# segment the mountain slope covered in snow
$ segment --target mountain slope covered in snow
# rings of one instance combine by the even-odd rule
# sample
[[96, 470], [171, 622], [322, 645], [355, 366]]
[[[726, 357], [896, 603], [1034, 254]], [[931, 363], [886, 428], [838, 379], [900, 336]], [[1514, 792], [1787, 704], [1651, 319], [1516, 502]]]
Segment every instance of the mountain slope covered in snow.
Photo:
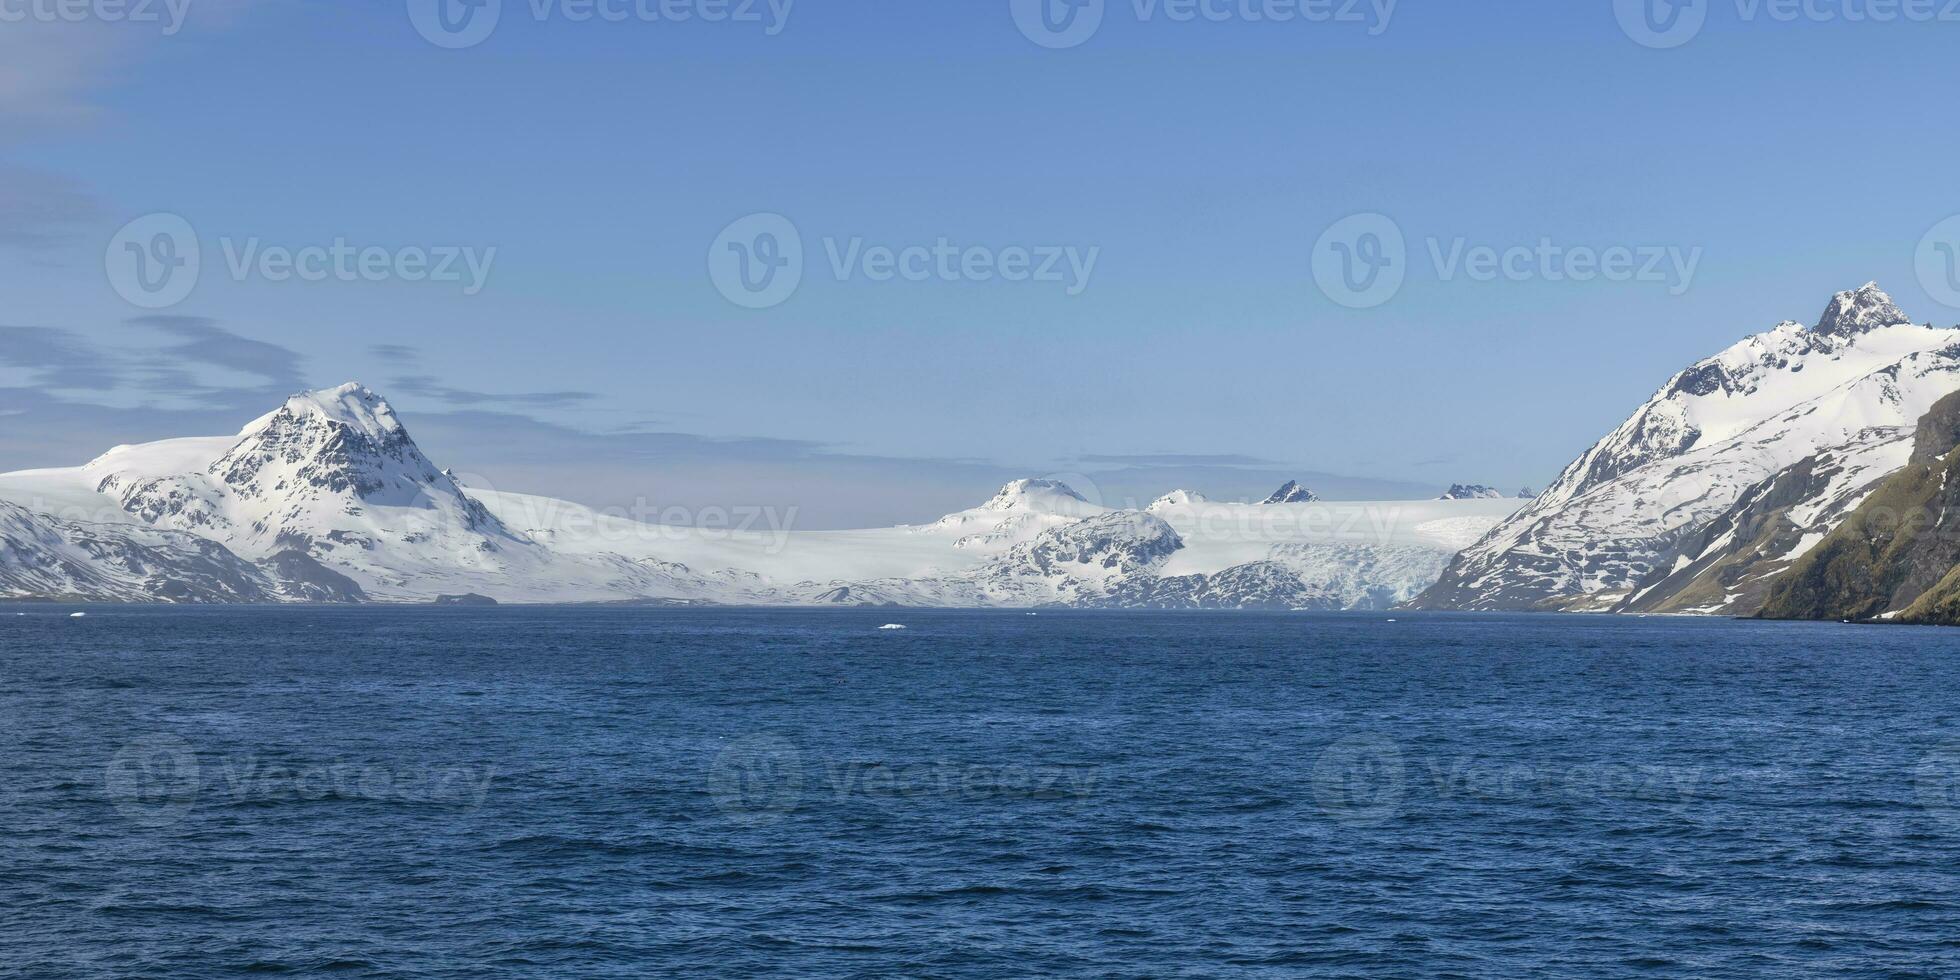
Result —
[[219, 543], [186, 533], [119, 523], [100, 524], [62, 520], [0, 500], [0, 595], [114, 601], [160, 601], [194, 603], [301, 601], [358, 601], [364, 597], [356, 584], [299, 556], [283, 555], [263, 563], [247, 562]]
[[1960, 387], [1960, 330], [1915, 326], [1875, 284], [1837, 295], [1812, 329], [1790, 321], [1750, 337], [1676, 375], [1626, 421], [1567, 467], [1553, 487], [1453, 560], [1439, 582], [1414, 603], [1418, 608], [1616, 610], [1749, 614], [1760, 608], [1768, 582], [1836, 527], [1884, 478], [1906, 464], [1916, 423], [1937, 400]]

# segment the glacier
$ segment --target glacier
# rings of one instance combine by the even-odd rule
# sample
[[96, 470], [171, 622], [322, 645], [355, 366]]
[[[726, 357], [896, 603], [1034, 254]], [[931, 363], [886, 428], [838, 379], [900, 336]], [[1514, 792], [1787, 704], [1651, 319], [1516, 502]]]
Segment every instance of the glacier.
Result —
[[920, 525], [842, 531], [700, 528], [642, 522], [563, 500], [466, 485], [423, 454], [390, 404], [365, 386], [353, 383], [297, 394], [232, 435], [119, 446], [78, 467], [0, 474], [0, 596], [164, 602], [432, 602], [463, 595], [517, 603], [651, 602], [784, 605], [1372, 609], [1407, 601], [1438, 578], [1452, 554], [1518, 509], [1518, 500], [1327, 502], [1292, 484], [1266, 503], [1218, 503], [1189, 490], [1170, 493], [1143, 510], [1103, 507], [1058, 480], [1014, 480], [978, 506]]

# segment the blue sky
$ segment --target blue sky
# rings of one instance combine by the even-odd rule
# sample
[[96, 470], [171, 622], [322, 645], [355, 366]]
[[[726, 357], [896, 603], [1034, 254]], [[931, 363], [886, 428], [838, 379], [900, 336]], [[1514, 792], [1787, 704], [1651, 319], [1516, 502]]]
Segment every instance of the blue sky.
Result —
[[[0, 23], [0, 183], [1, 390], [0, 469], [80, 462], [117, 441], [236, 428], [291, 388], [359, 378], [391, 398], [435, 458], [501, 486], [602, 503], [795, 504], [818, 526], [915, 520], [979, 501], [1005, 476], [1077, 474], [1117, 500], [1185, 486], [1225, 498], [1261, 492], [1298, 473], [1351, 497], [1475, 482], [1539, 486], [1685, 364], [1782, 319], [1814, 320], [1832, 292], [1879, 279], [1918, 320], [1960, 321], [1915, 275], [1915, 251], [1933, 226], [1957, 212], [1950, 58], [1960, 23], [1847, 21], [1866, 0], [1834, 0], [1786, 23], [1744, 0], [1709, 2], [1700, 34], [1666, 51], [1630, 39], [1609, 0], [1498, 5], [1408, 0], [1358, 23], [1248, 21], [1235, 1], [1212, 23], [1116, 0], [1080, 46], [1050, 50], [1022, 35], [1008, 3], [797, 2], [772, 37], [763, 23], [581, 22], [513, 0], [482, 44], [448, 51], [416, 32], [404, 3], [193, 0], [182, 24]], [[230, 271], [226, 249], [324, 246], [496, 251], [478, 291], [453, 282], [285, 281]], [[1093, 272], [1079, 282], [837, 279], [829, 254], [860, 245], [1094, 251]], [[204, 263], [190, 296], [161, 310], [136, 307], [112, 288], [104, 251], [126, 222], [164, 211], [192, 226]], [[727, 300], [708, 273], [710, 247], [730, 224], [758, 212], [788, 218], [806, 251], [801, 285], [780, 305], [750, 310]], [[1382, 305], [1350, 309], [1316, 285], [1313, 255], [1330, 225], [1362, 211], [1386, 216], [1406, 239], [1405, 282]], [[1693, 277], [1552, 282], [1539, 268], [1485, 282], [1438, 265], [1434, 251], [1521, 246], [1694, 257]]]

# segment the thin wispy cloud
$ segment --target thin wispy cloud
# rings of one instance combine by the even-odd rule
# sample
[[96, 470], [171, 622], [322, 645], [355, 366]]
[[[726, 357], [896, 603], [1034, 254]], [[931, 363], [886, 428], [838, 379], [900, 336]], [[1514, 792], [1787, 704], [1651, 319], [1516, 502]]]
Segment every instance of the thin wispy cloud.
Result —
[[240, 13], [254, 6], [272, 6], [255, 0], [161, 0], [145, 5], [125, 4], [119, 17], [53, 17], [28, 13], [11, 19], [0, 31], [0, 144], [53, 129], [64, 129], [94, 121], [104, 113], [97, 97], [128, 67], [162, 44], [171, 43], [190, 32], [227, 29]]
[[416, 363], [420, 361], [420, 351], [416, 348], [410, 346], [394, 344], [377, 344], [369, 347], [368, 351], [372, 356], [385, 361], [404, 363]]
[[102, 391], [112, 390], [122, 384], [123, 376], [102, 353], [68, 331], [37, 327], [0, 326], [0, 364], [30, 372], [36, 386], [44, 389]]
[[305, 386], [302, 355], [283, 346], [242, 336], [220, 327], [207, 318], [179, 316], [145, 316], [130, 321], [134, 326], [150, 328], [176, 340], [156, 353], [171, 365], [212, 367], [263, 378], [270, 387], [295, 391]]
[[437, 400], [453, 406], [468, 407], [491, 405], [518, 406], [537, 408], [558, 408], [590, 402], [598, 398], [596, 393], [581, 391], [556, 391], [513, 393], [493, 393], [457, 388], [442, 384], [438, 379], [424, 374], [391, 378], [391, 389], [403, 393]]
[[0, 164], [0, 246], [10, 246], [26, 250], [43, 250], [70, 244], [80, 237], [85, 224], [101, 214], [99, 202], [77, 180], [29, 168]]
[[1076, 457], [1077, 462], [1086, 464], [1132, 466], [1274, 466], [1285, 465], [1278, 461], [1249, 455], [1156, 453], [1152, 454], [1086, 454]]
[[148, 316], [127, 321], [130, 334], [125, 342], [106, 346], [74, 331], [42, 327], [0, 326], [0, 365], [28, 372], [30, 390], [49, 397], [78, 392], [108, 403], [151, 402], [225, 409], [259, 404], [305, 388], [304, 355], [283, 346], [238, 335], [200, 317]]

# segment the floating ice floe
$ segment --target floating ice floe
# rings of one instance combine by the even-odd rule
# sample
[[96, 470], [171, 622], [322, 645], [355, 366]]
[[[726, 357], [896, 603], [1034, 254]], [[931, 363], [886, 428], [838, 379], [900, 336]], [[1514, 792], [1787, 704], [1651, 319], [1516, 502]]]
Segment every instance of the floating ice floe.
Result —
[[903, 630], [909, 628], [902, 624], [886, 624], [878, 628], [881, 630]]
[[85, 612], [75, 612], [70, 614], [69, 618], [84, 618], [88, 614]]

